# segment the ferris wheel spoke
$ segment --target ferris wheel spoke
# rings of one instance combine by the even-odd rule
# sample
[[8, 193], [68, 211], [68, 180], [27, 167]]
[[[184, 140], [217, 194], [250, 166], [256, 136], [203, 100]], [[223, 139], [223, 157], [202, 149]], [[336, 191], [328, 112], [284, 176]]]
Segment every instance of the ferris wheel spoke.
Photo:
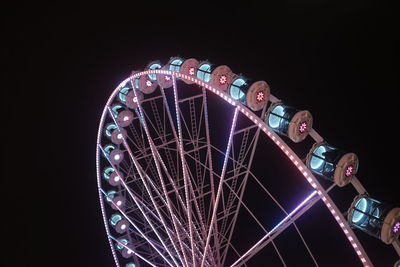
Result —
[[[207, 141], [207, 159], [209, 173], [211, 197], [209, 211], [213, 210], [212, 209], [211, 207], [215, 205], [215, 197], [214, 180], [214, 176], [212, 159], [211, 148], [211, 143], [209, 127], [208, 112], [207, 95], [206, 90], [204, 87], [202, 88], [203, 100], [204, 114], [206, 139]], [[211, 219], [211, 216], [209, 215], [206, 221], [207, 224]], [[214, 232], [215, 233], [215, 237], [214, 237], [217, 241], [216, 236], [216, 228]], [[215, 227], [217, 225], [216, 224], [212, 225], [211, 227]], [[220, 258], [218, 255], [218, 257], [220, 263]]]
[[[193, 266], [197, 266], [194, 251], [194, 240], [193, 236], [194, 226], [192, 220], [192, 216], [191, 212], [192, 208], [190, 201], [190, 189], [189, 185], [190, 181], [187, 176], [186, 165], [184, 161], [183, 143], [182, 136], [182, 129], [180, 117], [180, 112], [178, 100], [178, 96], [176, 84], [176, 79], [173, 75], [172, 79], [173, 83], [174, 102], [175, 102], [176, 117], [178, 132], [178, 142], [182, 169], [182, 173], [184, 180], [186, 206], [187, 210], [187, 216], [189, 227], [190, 241], [192, 253], [192, 260]], [[208, 253], [204, 252], [203, 258]]]
[[216, 216], [219, 201], [222, 191], [222, 187], [225, 175], [227, 163], [228, 162], [229, 154], [231, 149], [233, 136], [234, 128], [235, 130], [238, 114], [238, 109], [236, 106], [232, 122], [229, 136], [224, 160], [220, 177], [220, 179], [216, 196], [215, 203], [212, 214], [209, 230], [208, 230], [206, 242], [204, 250], [205, 252], [202, 260], [201, 267], [205, 264], [204, 263], [208, 248], [211, 236], [211, 234]]
[[[139, 203], [143, 206], [143, 208], [147, 209], [148, 212], [161, 223], [161, 219], [149, 208], [147, 203], [145, 203], [137, 196], [135, 196], [135, 197]], [[188, 239], [189, 239], [189, 235], [182, 223], [175, 215], [174, 213], [173, 216], [173, 217], [178, 225], [179, 225], [179, 228]], [[183, 248], [184, 246], [187, 252], [188, 250], [189, 252], [190, 248], [185, 242], [181, 242], [182, 246], [182, 250], [183, 252], [185, 251]], [[201, 255], [202, 257], [202, 253], [199, 246], [195, 244], [196, 251], [200, 257]], [[173, 230], [169, 228], [168, 229], [172, 234], [173, 232]]]
[[311, 250], [305, 241], [305, 240], [298, 227], [296, 223], [294, 221], [293, 225], [301, 239], [303, 243], [306, 248], [308, 253], [312, 259], [315, 265], [318, 266], [319, 266], [312, 252], [311, 251]]
[[[244, 192], [250, 171], [254, 156], [256, 147], [260, 133], [260, 129], [257, 129], [250, 142], [247, 146], [248, 139], [250, 132], [253, 128], [252, 126], [248, 126], [238, 131], [234, 132], [234, 135], [239, 134], [243, 131], [243, 135], [237, 159], [236, 161], [234, 157], [235, 155], [233, 152], [232, 158], [232, 162], [234, 167], [233, 171], [232, 182], [233, 189], [229, 192], [228, 201], [228, 210], [230, 210], [234, 203], [233, 193], [236, 191], [235, 188], [237, 181], [242, 174], [240, 171], [244, 166], [246, 169], [243, 174], [244, 175], [242, 184], [242, 188], [240, 192], [240, 197], [237, 199], [241, 200]], [[230, 243], [230, 241], [239, 212], [240, 206], [242, 202], [238, 202], [232, 221], [231, 226], [226, 230], [230, 231], [228, 239]], [[226, 218], [223, 223], [221, 230], [225, 230], [226, 225], [228, 218]], [[261, 117], [264, 117], [266, 110], [266, 105], [262, 108]], [[246, 158], [250, 158], [247, 162], [247, 166], [246, 167], [244, 163]], [[225, 257], [223, 257], [222, 264], [225, 260]], [[226, 185], [228, 182], [226, 179]], [[226, 248], [224, 252], [226, 254]]]
[[[160, 154], [157, 149], [156, 149], [154, 144], [151, 139], [152, 138], [148, 138], [149, 140], [150, 145], [152, 148], [153, 156], [154, 160], [159, 160], [159, 162], [163, 168], [170, 183], [173, 186], [174, 190], [173, 192], [175, 192], [179, 200], [181, 200], [180, 194], [179, 193], [179, 189], [177, 188], [173, 179], [168, 172], [168, 170]], [[193, 198], [197, 212], [199, 210], [197, 205], [196, 204], [196, 199], [195, 197]], [[195, 232], [200, 241], [202, 240], [199, 234], [198, 234], [196, 230]], [[148, 130], [146, 130], [146, 126], [144, 126], [145, 131], [148, 136]], [[168, 196], [169, 192], [164, 192], [164, 195]], [[181, 201], [182, 204], [185, 210], [185, 208], [183, 202]], [[193, 191], [191, 188], [191, 192], [193, 196]], [[195, 221], [196, 219], [198, 218], [194, 217]], [[198, 224], [202, 225], [200, 220], [200, 223]], [[204, 226], [201, 227], [204, 229]], [[162, 187], [165, 188], [165, 186]]]
[[[180, 235], [177, 229], [175, 220], [172, 215], [173, 213], [166, 190], [165, 185], [158, 161], [155, 152], [154, 144], [151, 139], [142, 108], [140, 103], [138, 101], [138, 108], [139, 110], [138, 115], [145, 131], [152, 154], [153, 158], [161, 184], [163, 192], [166, 198], [166, 204], [169, 215], [168, 217], [172, 220], [174, 227], [175, 233], [178, 239], [182, 252], [184, 251], [182, 244], [182, 240], [180, 240]], [[172, 242], [173, 247], [180, 260], [182, 265], [188, 265], [186, 257], [184, 252], [183, 255], [185, 259], [183, 260], [175, 243], [172, 238], [171, 234], [168, 230], [165, 222], [157, 206], [157, 204], [153, 199], [153, 203], [156, 208], [159, 217], [169, 238]], [[132, 160], [136, 165], [134, 157], [130, 149], [125, 140], [124, 141], [124, 145], [130, 155]], [[170, 255], [174, 262], [178, 265], [173, 256]], [[152, 199], [152, 195], [149, 190], [148, 193]], [[160, 241], [164, 246], [164, 241], [160, 240]]]
[[[255, 153], [256, 146], [260, 135], [260, 129], [257, 129], [255, 134], [252, 140], [244, 157], [245, 159], [247, 156], [247, 152], [248, 154], [250, 150], [251, 151], [249, 156], [248, 165], [244, 173], [244, 175], [242, 183], [242, 187], [239, 194], [240, 201], [243, 197], [247, 183], [248, 177], [250, 173], [250, 169]], [[236, 210], [234, 214], [229, 227], [227, 228], [226, 233], [228, 233], [228, 243], [232, 242], [231, 241], [238, 216], [240, 209], [241, 202], [239, 202], [236, 207]], [[221, 263], [224, 264], [227, 254], [228, 247], [226, 247], [222, 253], [222, 259]], [[263, 115], [265, 112], [265, 106], [262, 112]], [[239, 163], [239, 166], [242, 166], [242, 163]], [[249, 127], [248, 131], [252, 130]], [[240, 176], [240, 173], [236, 174]], [[243, 132], [246, 133], [247, 131]], [[237, 179], [239, 178], [234, 178]]]
[[314, 191], [304, 200], [291, 212], [273, 228], [262, 238], [257, 242], [236, 261], [230, 266], [232, 267], [240, 266], [248, 260], [258, 252], [275, 238], [284, 230], [292, 224], [298, 218], [308, 210], [313, 204], [317, 202], [320, 198], [317, 193], [317, 191]]
[[[201, 167], [199, 163], [200, 159], [199, 140], [200, 139], [199, 132], [201, 128], [202, 115], [203, 107], [203, 101], [201, 101], [201, 106], [199, 114], [196, 114], [196, 104], [195, 100], [199, 99], [202, 100], [202, 93], [196, 98], [191, 99], [187, 102], [189, 102], [190, 124], [191, 132], [188, 132], [191, 139], [191, 142], [194, 148], [193, 152], [196, 159], [194, 168], [195, 170], [195, 175], [192, 174], [193, 181], [191, 184], [191, 191], [195, 194], [194, 190], [198, 191], [198, 194], [201, 195], [203, 191], [203, 187], [204, 183], [202, 176]], [[205, 215], [204, 198], [198, 198], [200, 199], [195, 198], [196, 201], [194, 202], [197, 212], [200, 216], [202, 224], [203, 231], [205, 232], [205, 228], [203, 223], [205, 223]], [[190, 170], [192, 168], [187, 167], [187, 170]], [[185, 161], [187, 165], [187, 161], [185, 160]], [[196, 118], [199, 117], [199, 119]]]
[[135, 118], [134, 118], [132, 122], [128, 127], [129, 130], [132, 134], [133, 138], [129, 135], [126, 136], [127, 141], [135, 147], [136, 151], [141, 151], [139, 152], [143, 153], [145, 147], [142, 139], [140, 139], [139, 135], [135, 127], [134, 126], [134, 122], [140, 118], [137, 117]]
[[[167, 175], [170, 180], [171, 185], [173, 186], [173, 190], [169, 191], [166, 192], [166, 195], [170, 195], [170, 194], [175, 192], [181, 204], [184, 211], [186, 212], [186, 208], [181, 197], [179, 193], [179, 186], [176, 186], [172, 178], [168, 174], [168, 172]], [[160, 155], [158, 154], [159, 159], [162, 166], [165, 171], [167, 172], [166, 165], [165, 164], [162, 159]], [[200, 234], [196, 230], [195, 233], [198, 239], [199, 239], [201, 243], [202, 241]], [[194, 217], [194, 218], [197, 222], [196, 217]], [[184, 189], [184, 186], [181, 187]]]
[[[157, 237], [176, 265], [179, 266], [172, 254], [165, 243], [164, 238], [160, 236], [159, 232], [155, 228], [155, 227], [151, 221], [141, 207], [137, 202], [137, 200], [129, 188], [121, 178], [121, 181], [131, 198], [139, 209], [141, 213]], [[175, 243], [172, 241], [174, 240], [168, 231], [164, 220], [163, 220], [157, 204], [148, 188], [147, 184], [144, 180], [141, 170], [130, 149], [126, 142], [124, 138], [124, 145], [128, 152], [137, 169], [137, 171], [141, 177], [148, 193], [157, 212], [166, 233], [172, 242], [173, 247], [175, 248]], [[112, 162], [107, 157], [108, 161], [120, 177], [122, 177], [118, 170]], [[99, 147], [104, 154], [105, 154], [103, 149], [99, 144]], [[178, 257], [180, 257], [180, 253], [176, 250]], [[179, 234], [176, 235], [179, 237]], [[127, 216], [125, 213], [125, 217]], [[119, 207], [118, 208], [120, 211]]]
[[[149, 206], [145, 204], [140, 200], [139, 196], [134, 195], [133, 193], [125, 183], [122, 179], [121, 181], [122, 183], [125, 188], [138, 208], [145, 219], [151, 227], [153, 231], [157, 234], [158, 233], [154, 230], [154, 226], [152, 223], [150, 219], [146, 214], [146, 213], [143, 209], [144, 207], [147, 211], [147, 212], [151, 214], [153, 218], [157, 219], [158, 222], [162, 224], [163, 223], [162, 219], [153, 212], [147, 207]], [[167, 227], [166, 231], [168, 231], [167, 235], [169, 236], [174, 235], [175, 237], [176, 238], [172, 239], [171, 238], [172, 244], [174, 244], [174, 240], [178, 240], [179, 244], [182, 244], [182, 240], [180, 239], [180, 235], [178, 231], [173, 232], [172, 228]], [[181, 262], [183, 266], [184, 262], [180, 255], [178, 251], [176, 251], [178, 257], [181, 261]], [[165, 203], [166, 206], [169, 203]], [[184, 251], [183, 249], [182, 247], [182, 251]]]
[[[172, 267], [174, 266], [163, 254], [151, 240], [148, 236], [144, 234], [141, 230], [130, 218], [130, 217], [125, 214], [125, 213], [118, 205], [114, 204], [115, 203], [111, 201], [110, 204], [114, 205], [114, 206], [124, 217], [135, 229], [139, 234], [140, 236], [146, 240], [161, 257]], [[105, 191], [101, 188], [98, 189], [104, 194], [104, 195], [107, 199], [107, 195]], [[164, 248], [167, 252], [169, 254], [168, 250], [166, 246], [164, 246]]]
[[[245, 208], [245, 209], [255, 221], [258, 225], [264, 232], [264, 233], [268, 234], [268, 232], [266, 229], [247, 205], [246, 205], [240, 197], [229, 185], [225, 184], [232, 193], [238, 200], [239, 204]], [[283, 265], [286, 266], [286, 264], [274, 241], [272, 240], [271, 242], [275, 250]], [[225, 239], [227, 248], [232, 247], [233, 247], [231, 243], [230, 244], [230, 239]], [[221, 236], [224, 236], [224, 234], [225, 233], [221, 232]], [[241, 188], [243, 184], [242, 183], [239, 187], [239, 189]], [[241, 255], [238, 253], [236, 254], [240, 257]]]
[[[172, 117], [169, 107], [168, 102], [163, 89], [161, 89], [161, 90], [163, 97], [167, 115], [174, 137], [177, 143], [177, 147], [181, 147], [179, 145], [179, 140], [178, 135], [175, 129], [174, 123]], [[171, 185], [172, 183], [174, 189], [177, 194], [179, 200], [182, 204], [185, 213], [187, 213], [187, 209], [183, 203], [183, 201], [179, 193], [179, 191], [176, 187], [176, 185], [173, 179], [171, 177]], [[193, 196], [195, 205], [197, 213], [198, 213], [198, 218], [202, 218], [200, 213], [198, 206], [196, 203], [196, 199], [195, 195], [193, 195], [193, 188], [191, 187], [190, 191]], [[204, 241], [201, 237], [198, 231], [194, 231], [194, 232], [202, 245], [204, 245]], [[195, 215], [194, 217], [195, 221], [200, 225], [203, 231], [204, 232], [205, 232], [205, 228], [203, 223], [200, 219], [200, 223], [197, 219]], [[161, 158], [160, 159], [161, 163], [164, 169], [166, 170], [166, 168], [165, 164]], [[190, 155], [191, 154], [187, 154], [191, 151], [187, 151], [183, 154], [186, 155]], [[178, 154], [180, 154], [180, 152], [178, 149]], [[185, 158], [183, 162], [186, 162]]]
[[[182, 222], [181, 223], [179, 219], [175, 214], [173, 215], [183, 232], [184, 232], [187, 239], [190, 240], [189, 237], [188, 233], [185, 227]], [[166, 201], [160, 193], [158, 193], [158, 197], [162, 200], [165, 205], [167, 205], [166, 202]], [[155, 184], [150, 180], [149, 181], [150, 185], [154, 188], [153, 189], [157, 190], [157, 188]], [[190, 249], [186, 244], [184, 241], [183, 244], [188, 250], [186, 251], [190, 251]], [[200, 238], [199, 234], [198, 237], [199, 238]], [[178, 214], [180, 213], [175, 213]], [[196, 231], [195, 233], [197, 233]], [[197, 249], [197, 246], [196, 247]]]
[[[199, 201], [201, 201], [204, 199], [197, 197], [200, 195], [202, 195], [202, 191], [201, 182], [198, 183], [199, 179], [195, 180], [195, 174], [197, 178], [201, 177], [201, 170], [200, 157], [198, 154], [200, 147], [198, 147], [190, 151], [183, 152], [182, 158], [185, 165], [184, 169], [186, 172], [189, 183], [188, 182], [190, 196], [192, 196], [191, 203], [192, 201], [195, 209], [194, 212], [198, 215], [192, 217], [200, 227], [204, 237], [206, 232], [205, 221], [205, 214], [202, 210], [199, 205]], [[193, 157], [196, 168], [196, 174], [191, 173], [190, 166], [184, 156], [188, 156], [192, 157], [191, 153], [195, 154]], [[202, 207], [204, 207], [204, 203], [203, 205]], [[198, 184], [198, 186], [195, 185]], [[197, 196], [196, 195], [197, 191]]]
[[[145, 176], [149, 182], [150, 181], [151, 181], [150, 177], [146, 176], [148, 175], [143, 175], [142, 172], [141, 168], [136, 161], [135, 165], [139, 174], [140, 175], [144, 185], [153, 205], [152, 205], [155, 209], [158, 215], [157, 219], [158, 218], [163, 226], [165, 231], [167, 234], [177, 254], [180, 259], [182, 264], [184, 264], [176, 247], [175, 248], [175, 244], [174, 240], [169, 232], [160, 210], [162, 208], [157, 202], [154, 197], [143, 176]], [[162, 198], [160, 193], [154, 185], [153, 183], [153, 185], [153, 191], [154, 189], [162, 200]], [[166, 249], [167, 246], [164, 244], [164, 240], [160, 240], [160, 241]], [[173, 260], [174, 258], [171, 252], [169, 252], [170, 255]], [[168, 207], [168, 202], [164, 202], [165, 206]], [[176, 233], [176, 235], [179, 240], [179, 233]], [[145, 217], [145, 213], [141, 210], [142, 213]], [[135, 201], [136, 200], [133, 195], [132, 197]], [[140, 205], [136, 203], [139, 208], [141, 206]], [[153, 229], [156, 234], [158, 232]], [[174, 262], [178, 265], [180, 265], [175, 262], [175, 259]]]

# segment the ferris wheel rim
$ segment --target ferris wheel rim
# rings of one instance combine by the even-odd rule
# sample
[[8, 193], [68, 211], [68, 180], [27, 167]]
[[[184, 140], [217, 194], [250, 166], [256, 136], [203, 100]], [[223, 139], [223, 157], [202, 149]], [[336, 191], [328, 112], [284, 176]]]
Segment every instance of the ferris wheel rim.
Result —
[[[309, 169], [278, 134], [273, 131], [260, 117], [244, 105], [233, 99], [226, 93], [212, 86], [208, 83], [182, 73], [168, 70], [157, 70], [147, 70], [134, 73], [120, 83], [114, 90], [110, 96], [103, 110], [99, 126], [97, 138], [96, 153], [97, 179], [99, 192], [101, 187], [101, 179], [99, 159], [101, 154], [99, 147], [104, 124], [108, 109], [110, 105], [117, 95], [121, 86], [134, 79], [145, 75], [154, 74], [161, 74], [170, 75], [185, 81], [196, 84], [201, 88], [205, 88], [209, 92], [213, 93], [236, 108], [239, 112], [250, 120], [269, 138], [283, 151], [285, 155], [300, 172], [311, 186], [315, 189], [318, 195], [330, 212], [352, 246], [355, 252], [364, 266], [373, 266], [362, 245], [346, 220], [334, 202]], [[112, 250], [113, 256], [118, 267], [119, 265], [115, 251], [107, 222], [107, 218], [104, 209], [104, 199], [100, 191], [99, 194], [103, 218], [110, 246]], [[315, 141], [323, 139], [313, 128], [311, 136]], [[280, 100], [271, 94], [270, 102], [274, 103]]]

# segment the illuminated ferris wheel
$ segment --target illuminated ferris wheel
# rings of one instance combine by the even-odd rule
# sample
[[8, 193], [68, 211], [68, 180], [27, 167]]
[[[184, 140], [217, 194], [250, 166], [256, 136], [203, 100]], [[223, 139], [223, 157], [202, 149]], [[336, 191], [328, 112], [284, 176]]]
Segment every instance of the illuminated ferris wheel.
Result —
[[[301, 219], [307, 217], [317, 220], [316, 216], [307, 215], [315, 210], [323, 210], [325, 219], [340, 231], [341, 239], [357, 258], [360, 266], [374, 266], [368, 255], [352, 229], [360, 230], [393, 246], [399, 256], [400, 209], [371, 198], [355, 175], [358, 169], [358, 156], [327, 143], [313, 128], [313, 118], [310, 112], [290, 106], [271, 94], [266, 81], [254, 81], [244, 76], [233, 73], [227, 65], [217, 66], [207, 61], [174, 57], [164, 66], [158, 61], [150, 62], [143, 71], [136, 71], [117, 86], [106, 103], [99, 125], [96, 160], [100, 202], [106, 230], [116, 266], [255, 266], [256, 260], [268, 259], [270, 266], [288, 266], [292, 256], [288, 256], [280, 238], [289, 232], [298, 239], [296, 250], [302, 247], [309, 266], [322, 266], [321, 259], [310, 247], [306, 236], [302, 235]], [[347, 210], [339, 207], [330, 192], [340, 191], [345, 185], [354, 187], [356, 193]], [[283, 190], [273, 190], [289, 184], [292, 177], [299, 185]], [[281, 162], [290, 175], [278, 172], [280, 165], [271, 162]], [[284, 199], [281, 195], [297, 192]]]

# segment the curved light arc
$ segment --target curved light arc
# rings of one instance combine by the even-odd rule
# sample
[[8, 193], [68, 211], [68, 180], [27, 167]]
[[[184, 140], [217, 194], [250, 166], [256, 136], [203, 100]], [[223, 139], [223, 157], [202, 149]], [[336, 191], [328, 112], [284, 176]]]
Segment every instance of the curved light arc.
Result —
[[[278, 134], [273, 131], [265, 122], [248, 108], [234, 99], [226, 93], [211, 86], [210, 84], [192, 76], [168, 70], [148, 70], [135, 73], [120, 83], [110, 96], [103, 111], [99, 126], [97, 143], [100, 143], [102, 130], [107, 112], [107, 108], [112, 102], [122, 85], [129, 81], [129, 80], [137, 78], [143, 75], [154, 74], [158, 74], [173, 75], [177, 78], [193, 82], [200, 86], [217, 95], [233, 106], [237, 106], [238, 111], [247, 117], [282, 150], [287, 157], [298, 169], [310, 184], [317, 192], [327, 207], [349, 241], [364, 267], [372, 267], [373, 265], [358, 239], [339, 209], [305, 164], [281, 138]], [[97, 173], [98, 185], [100, 189], [101, 182], [99, 170], [99, 150], [97, 147]], [[105, 215], [103, 204], [102, 205], [102, 213], [108, 235], [109, 233], [107, 222]], [[118, 267], [117, 258], [111, 240], [108, 238], [112, 249], [114, 258]], [[271, 94], [271, 102], [276, 102], [277, 98]], [[101, 193], [99, 194], [101, 201], [102, 199]]]

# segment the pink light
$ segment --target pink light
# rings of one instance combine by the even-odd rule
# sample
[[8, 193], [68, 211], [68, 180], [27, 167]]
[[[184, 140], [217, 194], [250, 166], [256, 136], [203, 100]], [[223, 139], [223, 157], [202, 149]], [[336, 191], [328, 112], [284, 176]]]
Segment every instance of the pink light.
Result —
[[354, 171], [354, 167], [351, 165], [350, 165], [346, 168], [345, 173], [346, 177], [348, 177], [352, 176], [352, 175]]
[[170, 81], [171, 79], [171, 77], [169, 76], [165, 76], [165, 81]]
[[394, 225], [393, 230], [393, 232], [396, 233], [400, 230], [400, 222], [398, 222]]
[[302, 133], [306, 132], [308, 127], [307, 128], [307, 123], [306, 122], [302, 122], [299, 127], [300, 134], [301, 133]]
[[219, 79], [219, 83], [222, 85], [226, 84], [227, 82], [227, 76], [225, 75], [221, 75]]
[[189, 68], [189, 73], [190, 75], [194, 75], [195, 73], [195, 69], [196, 68], [193, 67]]
[[259, 91], [258, 93], [257, 91], [256, 99], [258, 102], [262, 102], [265, 98], [265, 93], [263, 91]]
[[146, 81], [146, 85], [147, 87], [151, 87], [152, 86], [152, 82], [150, 81]]

